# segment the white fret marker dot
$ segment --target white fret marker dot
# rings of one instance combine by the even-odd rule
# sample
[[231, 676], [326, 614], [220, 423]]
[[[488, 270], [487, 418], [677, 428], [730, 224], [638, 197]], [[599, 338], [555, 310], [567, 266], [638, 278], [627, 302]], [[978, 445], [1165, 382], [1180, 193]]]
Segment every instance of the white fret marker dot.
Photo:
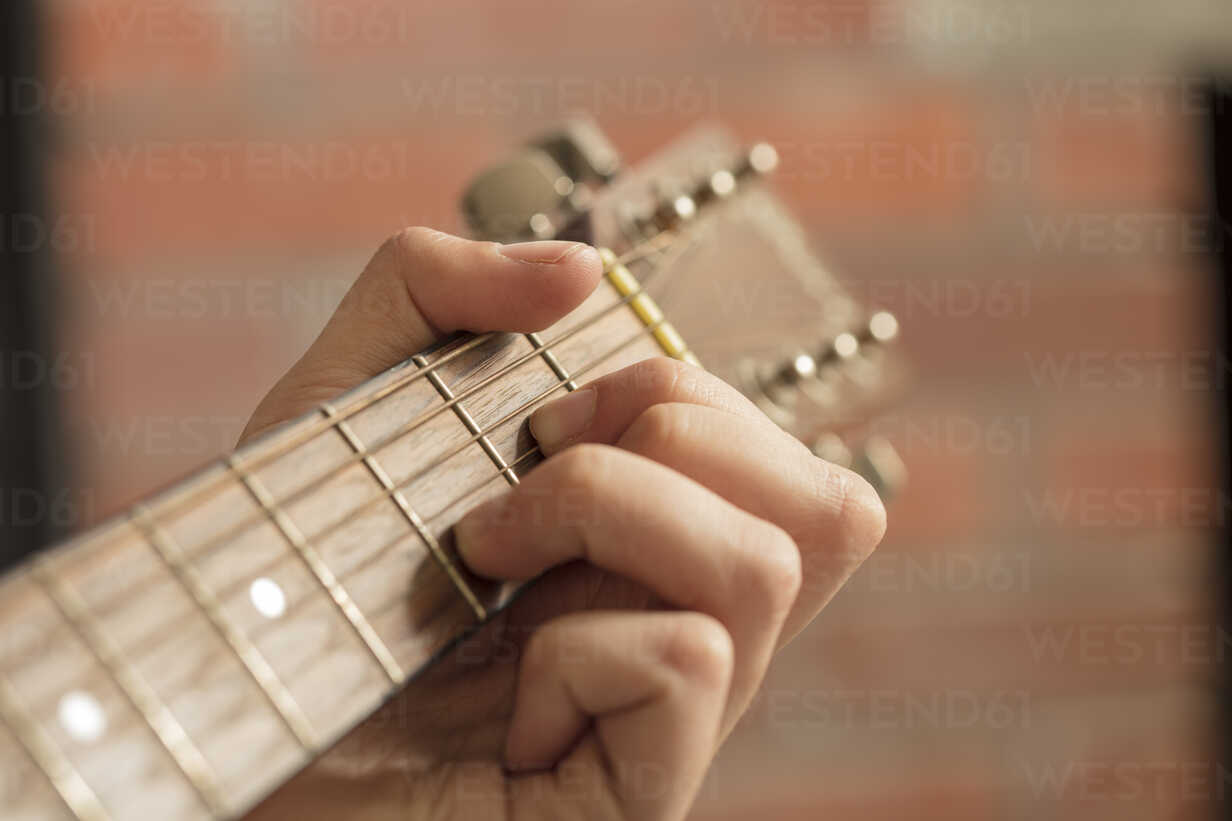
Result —
[[253, 581], [249, 589], [251, 602], [257, 611], [267, 618], [274, 619], [280, 617], [285, 611], [286, 602], [284, 593], [277, 583], [265, 577], [261, 577]]
[[95, 697], [88, 693], [74, 690], [66, 694], [60, 699], [58, 707], [58, 718], [63, 728], [74, 740], [84, 743], [91, 743], [101, 738], [106, 728], [106, 718], [102, 708]]

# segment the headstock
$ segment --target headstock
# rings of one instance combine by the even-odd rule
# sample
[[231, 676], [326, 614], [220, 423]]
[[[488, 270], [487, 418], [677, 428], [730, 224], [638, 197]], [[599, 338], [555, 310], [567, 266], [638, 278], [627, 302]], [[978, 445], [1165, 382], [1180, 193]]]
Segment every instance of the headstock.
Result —
[[743, 150], [727, 133], [712, 127], [697, 129], [632, 170], [621, 172], [616, 152], [591, 123], [581, 120], [536, 141], [478, 178], [464, 197], [464, 210], [478, 236], [504, 241], [552, 237], [579, 239], [623, 254], [642, 247], [655, 251], [629, 266], [708, 369], [742, 390], [773, 419], [824, 458], [859, 469], [885, 494], [905, 479], [903, 465], [887, 441], [864, 434], [868, 421], [893, 398], [903, 379], [903, 365], [893, 349], [900, 328], [891, 314], [857, 304], [811, 251], [804, 232], [762, 180], [778, 166], [775, 150], [765, 142]]

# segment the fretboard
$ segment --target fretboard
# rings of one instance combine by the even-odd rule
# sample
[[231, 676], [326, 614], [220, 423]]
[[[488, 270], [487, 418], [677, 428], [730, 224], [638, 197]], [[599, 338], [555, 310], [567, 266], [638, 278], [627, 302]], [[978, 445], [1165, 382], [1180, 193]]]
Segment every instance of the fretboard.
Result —
[[[449, 529], [470, 507], [511, 486], [541, 458], [525, 423], [534, 408], [587, 380], [650, 355], [688, 355], [626, 268], [608, 256], [608, 276], [592, 296], [569, 316], [539, 334], [464, 336], [413, 359], [255, 442], [122, 516], [15, 571], [0, 583], [0, 801], [7, 818], [149, 819], [231, 818], [243, 813], [372, 712], [449, 644], [502, 607], [514, 590], [471, 577], [453, 553]], [[654, 266], [653, 255], [639, 256], [628, 267]]]

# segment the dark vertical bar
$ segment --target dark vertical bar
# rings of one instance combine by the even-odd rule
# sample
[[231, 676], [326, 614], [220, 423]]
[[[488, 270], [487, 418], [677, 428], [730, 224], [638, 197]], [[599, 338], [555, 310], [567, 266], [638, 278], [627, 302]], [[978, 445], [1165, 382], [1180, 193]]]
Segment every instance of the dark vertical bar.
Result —
[[0, 65], [3, 71], [0, 95], [0, 288], [0, 567], [6, 567], [57, 537], [68, 526], [70, 517], [56, 515], [59, 487], [57, 401], [50, 371], [54, 349], [52, 330], [54, 295], [48, 238], [45, 187], [46, 98], [40, 57], [41, 29], [36, 0], [4, 0], [0, 5]]
[[[1216, 293], [1217, 363], [1216, 398], [1222, 436], [1214, 454], [1220, 461], [1220, 512], [1228, 512], [1232, 491], [1232, 395], [1228, 385], [1232, 348], [1232, 78], [1224, 77], [1210, 81], [1207, 91], [1209, 174], [1211, 183], [1208, 210], [1215, 252]], [[1218, 671], [1221, 702], [1219, 748], [1216, 752], [1216, 780], [1213, 801], [1214, 817], [1232, 818], [1232, 795], [1226, 795], [1226, 774], [1232, 767], [1232, 681], [1228, 661], [1220, 653]], [[1219, 524], [1215, 576], [1219, 596], [1217, 648], [1224, 650], [1226, 638], [1232, 635], [1232, 543], [1229, 539], [1229, 523], [1217, 517]]]

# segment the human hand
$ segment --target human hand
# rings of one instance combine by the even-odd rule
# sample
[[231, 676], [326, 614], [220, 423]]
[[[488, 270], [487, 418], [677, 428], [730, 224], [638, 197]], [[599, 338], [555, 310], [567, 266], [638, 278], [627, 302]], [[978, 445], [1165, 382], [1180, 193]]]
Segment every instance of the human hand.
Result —
[[[530, 427], [548, 459], [507, 493], [469, 512], [454, 529], [460, 556], [476, 574], [501, 579], [544, 577], [487, 627], [444, 659], [337, 750], [258, 808], [259, 817], [682, 819], [720, 743], [748, 706], [775, 651], [810, 621], [881, 539], [886, 518], [875, 492], [855, 474], [820, 460], [732, 388], [699, 368], [666, 359], [651, 359], [607, 375], [534, 412]], [[540, 330], [582, 301], [598, 280], [601, 265], [593, 249], [563, 242], [499, 247], [414, 228], [383, 245], [314, 345], [259, 406], [245, 436], [296, 415], [403, 360], [450, 330]]]

